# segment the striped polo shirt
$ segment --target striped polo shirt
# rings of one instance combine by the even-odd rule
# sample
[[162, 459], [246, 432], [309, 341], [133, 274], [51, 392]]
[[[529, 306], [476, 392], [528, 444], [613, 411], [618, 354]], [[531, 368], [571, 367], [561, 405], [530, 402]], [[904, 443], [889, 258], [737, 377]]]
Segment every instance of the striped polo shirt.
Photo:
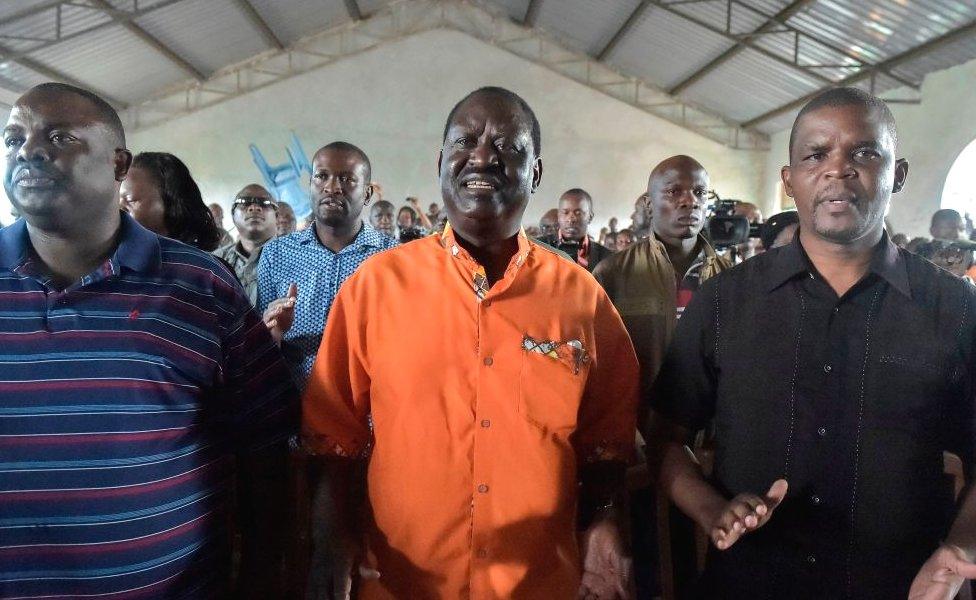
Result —
[[99, 268], [63, 290], [55, 289], [39, 268], [23, 219], [0, 232], [0, 598], [204, 598], [223, 594], [229, 565], [228, 506], [232, 495], [235, 455], [264, 448], [286, 438], [295, 426], [295, 392], [281, 355], [235, 278], [214, 257], [184, 244], [155, 235], [123, 213], [119, 247]]

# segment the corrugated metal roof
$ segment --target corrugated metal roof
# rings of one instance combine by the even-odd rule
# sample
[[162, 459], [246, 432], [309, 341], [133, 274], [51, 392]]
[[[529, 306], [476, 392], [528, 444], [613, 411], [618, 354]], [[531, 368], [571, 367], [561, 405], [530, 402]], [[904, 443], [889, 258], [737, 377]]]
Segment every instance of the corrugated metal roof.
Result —
[[261, 36], [260, 32], [239, 9], [232, 0], [184, 0], [184, 1], [153, 12], [134, 21], [143, 29], [204, 73], [211, 73], [229, 64], [235, 63], [268, 49], [268, 45]]
[[639, 4], [639, 0], [591, 0], [587, 2], [542, 2], [535, 25], [553, 34], [571, 48], [595, 55], [602, 50]]
[[[976, 0], [812, 0], [786, 23], [804, 33], [798, 45], [798, 63], [812, 69], [820, 78], [745, 48], [680, 93], [680, 100], [714, 111], [731, 121], [748, 121], [796, 100], [826, 84], [859, 72], [854, 58], [873, 64], [891, 58], [976, 20]], [[118, 25], [109, 24], [110, 17], [84, 0], [0, 0], [0, 51], [27, 52], [27, 57], [127, 102], [139, 102], [188, 79], [187, 73]], [[793, 0], [704, 0], [693, 2], [673, 2], [669, 10], [651, 5], [606, 59], [617, 70], [665, 90], [684, 80], [734, 47], [733, 37], [749, 33], [791, 4]], [[208, 74], [267, 50], [267, 41], [234, 0], [138, 0], [139, 10], [167, 1], [176, 3], [138, 18], [136, 23], [200, 70]], [[541, 0], [535, 25], [571, 49], [595, 55], [606, 46], [634, 10], [640, 0]], [[344, 0], [248, 0], [284, 44], [351, 20]], [[972, 35], [897, 66], [891, 73], [907, 81], [920, 82], [928, 73], [976, 58], [976, 35]], [[24, 88], [46, 79], [20, 64], [0, 61], [0, 88]], [[767, 52], [792, 61], [796, 36], [784, 32], [748, 38]], [[465, 0], [488, 7], [521, 23], [530, 0]], [[60, 32], [63, 36], [100, 26], [97, 33], [84, 33], [71, 40], [54, 43], [56, 4], [61, 6]], [[381, 10], [391, 0], [357, 0], [365, 18]], [[757, 124], [758, 131], [770, 132], [790, 123], [788, 113]], [[873, 80], [874, 91], [880, 93], [900, 85], [882, 74]], [[136, 0], [108, 0], [119, 10], [133, 11]], [[693, 19], [719, 31], [711, 31], [694, 23]]]
[[608, 58], [608, 62], [663, 89], [667, 89], [734, 44], [680, 17], [663, 10], [653, 8], [646, 11], [631, 32]]

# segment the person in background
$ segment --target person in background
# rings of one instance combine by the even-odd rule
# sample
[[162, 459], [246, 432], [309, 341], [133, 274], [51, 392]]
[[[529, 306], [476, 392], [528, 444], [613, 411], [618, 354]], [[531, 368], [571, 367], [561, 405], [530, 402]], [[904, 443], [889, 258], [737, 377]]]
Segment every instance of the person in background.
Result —
[[427, 215], [428, 219], [435, 227], [440, 221], [442, 217], [440, 206], [436, 202], [430, 204], [428, 210]]
[[891, 238], [893, 243], [900, 248], [906, 248], [909, 242], [909, 238], [907, 234], [901, 233], [897, 233], [891, 236]]
[[377, 231], [395, 239], [396, 233], [396, 229], [394, 225], [394, 208], [393, 204], [385, 200], [380, 200], [372, 203], [369, 213], [369, 224]]
[[277, 212], [278, 206], [271, 195], [262, 185], [250, 184], [237, 193], [232, 204], [232, 219], [238, 234], [238, 241], [217, 249], [214, 254], [231, 266], [242, 285], [249, 300], [253, 306], [257, 306], [257, 268], [263, 246], [266, 242], [275, 237], [277, 230]]
[[930, 234], [934, 240], [945, 240], [954, 241], [958, 240], [962, 237], [965, 230], [965, 223], [962, 217], [958, 211], [951, 209], [940, 209], [933, 214], [930, 225]]
[[616, 233], [614, 251], [620, 252], [627, 249], [637, 241], [634, 233], [630, 228], [625, 228]]
[[[750, 225], [761, 225], [763, 222], [763, 212], [753, 203], [744, 201], [736, 203], [732, 213], [736, 216], [745, 217]], [[738, 261], [742, 261], [752, 257], [763, 250], [759, 238], [750, 237], [747, 241], [736, 246], [736, 257]]]
[[601, 236], [603, 240], [601, 244], [608, 248], [612, 252], [616, 252], [616, 246], [618, 233], [614, 232], [609, 232], [603, 233], [601, 230]]
[[219, 242], [218, 247], [227, 245], [232, 243], [233, 239], [231, 235], [223, 226], [224, 212], [222, 206], [218, 203], [211, 203], [207, 206], [221, 234], [221, 238]]
[[553, 208], [545, 212], [540, 219], [539, 224], [539, 239], [545, 239], [554, 238], [558, 233], [558, 209]]
[[579, 188], [573, 188], [563, 193], [558, 202], [558, 219], [559, 227], [557, 236], [543, 241], [567, 254], [591, 273], [601, 261], [613, 253], [610, 249], [600, 244], [588, 235], [588, 228], [594, 216], [592, 199], [588, 192]]
[[[0, 473], [0, 598], [280, 598], [282, 557], [286, 541], [277, 525], [286, 516], [283, 487], [286, 439], [297, 430], [297, 399], [281, 355], [232, 274], [211, 255], [148, 230], [119, 208], [117, 194], [131, 164], [120, 117], [108, 103], [88, 90], [51, 82], [32, 88], [15, 102], [4, 130], [7, 196], [24, 217], [0, 232], [0, 295], [10, 299], [0, 322], [1, 436], [3, 468]], [[231, 516], [240, 532], [239, 585], [231, 590]], [[197, 200], [215, 232], [211, 213]]]
[[631, 225], [629, 228], [634, 234], [636, 240], [642, 240], [648, 238], [652, 235], [651, 228], [651, 211], [647, 209], [648, 201], [646, 192], [638, 196], [634, 205], [634, 211], [631, 216]]
[[336, 295], [343, 282], [370, 256], [395, 246], [396, 242], [363, 222], [363, 210], [371, 201], [371, 167], [367, 155], [352, 143], [337, 141], [320, 148], [313, 157], [310, 197], [314, 220], [306, 229], [268, 242], [262, 250], [258, 268], [258, 307], [268, 328], [279, 343], [299, 390], [304, 388], [320, 343], [323, 330]]
[[277, 204], [276, 231], [276, 236], [285, 236], [296, 231], [297, 225], [297, 218], [291, 205], [286, 202], [280, 202]]
[[120, 207], [146, 228], [160, 235], [172, 238], [208, 252], [216, 250], [222, 236], [212, 213], [204, 203], [199, 188], [185, 164], [172, 154], [160, 152], [143, 152], [134, 157], [126, 179], [122, 183], [120, 193]]
[[767, 251], [779, 247], [784, 246], [792, 242], [799, 227], [799, 219], [798, 214], [795, 210], [782, 212], [772, 216], [764, 223], [761, 232], [761, 243], [763, 248]]
[[927, 259], [937, 266], [944, 269], [958, 277], [965, 278], [970, 284], [974, 281], [969, 271], [974, 267], [974, 250], [976, 244], [968, 240], [951, 241], [936, 239], [920, 246], [917, 254], [921, 257]]
[[518, 95], [500, 88], [483, 88], [461, 100], [447, 118], [438, 169], [442, 195], [450, 223], [443, 235], [431, 236], [369, 259], [339, 291], [304, 400], [304, 442], [328, 464], [323, 493], [332, 497], [331, 511], [319, 514], [316, 541], [331, 561], [332, 579], [317, 582], [319, 593], [347, 594], [355, 577], [360, 600], [395, 598], [517, 598], [521, 599], [628, 598], [630, 563], [620, 527], [626, 521], [624, 467], [634, 447], [637, 359], [618, 315], [594, 279], [572, 263], [526, 237], [519, 224], [530, 197], [541, 181], [540, 131], [532, 110]]
[[931, 241], [927, 237], [918, 236], [910, 240], [906, 246], [906, 250], [916, 254], [921, 246]]

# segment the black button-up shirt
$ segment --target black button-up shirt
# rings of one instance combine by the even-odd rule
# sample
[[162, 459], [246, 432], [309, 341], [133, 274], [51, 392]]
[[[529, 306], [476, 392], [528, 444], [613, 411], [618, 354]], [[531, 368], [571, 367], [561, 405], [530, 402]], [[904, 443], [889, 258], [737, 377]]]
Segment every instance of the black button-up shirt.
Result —
[[974, 453], [973, 353], [976, 336], [976, 287], [893, 245], [886, 236], [879, 244], [867, 276], [840, 298], [811, 265], [798, 239], [790, 245], [764, 253], [706, 282], [684, 313], [650, 399], [657, 412], [676, 423], [695, 430], [714, 422], [716, 451], [713, 483], [730, 498], [738, 493], [764, 494], [774, 480], [783, 477], [790, 483], [787, 498], [763, 528], [740, 539], [729, 551], [712, 550], [703, 580], [711, 597], [843, 598], [904, 598], [918, 569], [945, 536], [954, 514], [952, 490], [943, 473], [943, 450], [958, 454], [968, 469]]

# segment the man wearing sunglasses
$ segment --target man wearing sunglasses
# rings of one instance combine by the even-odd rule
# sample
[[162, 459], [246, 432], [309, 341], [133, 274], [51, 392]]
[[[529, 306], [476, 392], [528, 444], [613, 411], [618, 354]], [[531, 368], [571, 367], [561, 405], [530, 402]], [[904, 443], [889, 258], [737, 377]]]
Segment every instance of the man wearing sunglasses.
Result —
[[248, 184], [236, 195], [232, 205], [232, 219], [239, 235], [239, 241], [221, 247], [213, 253], [228, 263], [233, 269], [243, 286], [252, 305], [256, 306], [258, 293], [257, 269], [263, 245], [275, 236], [277, 231], [277, 205], [270, 193], [262, 186], [255, 184]]

